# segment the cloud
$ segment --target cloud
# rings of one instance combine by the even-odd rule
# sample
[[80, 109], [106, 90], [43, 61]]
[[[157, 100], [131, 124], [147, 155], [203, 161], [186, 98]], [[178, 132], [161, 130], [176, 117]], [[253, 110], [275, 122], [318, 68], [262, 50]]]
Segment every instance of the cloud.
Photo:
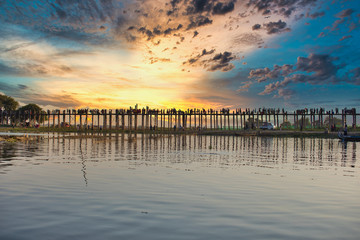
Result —
[[315, 12], [311, 14], [307, 13], [307, 15], [306, 16], [312, 19], [315, 19], [321, 17], [325, 15], [325, 12], [323, 11], [319, 12]]
[[216, 3], [216, 4], [213, 8], [213, 14], [218, 14], [223, 15], [230, 12], [234, 10], [234, 2], [236, 2], [237, 1], [232, 1], [226, 4], [222, 2], [220, 2]]
[[278, 94], [273, 97], [277, 98], [281, 98], [281, 97], [285, 99], [285, 100], [289, 100], [295, 93], [295, 91], [294, 90], [281, 88], [282, 89], [278, 89]]
[[256, 24], [252, 26], [252, 30], [257, 30], [261, 28], [261, 25], [260, 24]]
[[220, 70], [224, 72], [229, 71], [234, 68], [234, 65], [230, 63], [229, 62], [235, 59], [231, 52], [223, 52], [225, 53], [220, 53], [216, 55], [210, 60], [207, 62], [211, 64], [210, 65], [207, 69], [209, 70], [207, 71], [215, 71]]
[[334, 84], [342, 82], [346, 79], [344, 78], [339, 78], [337, 75], [339, 70], [343, 68], [343, 65], [336, 65], [333, 63], [339, 59], [336, 57], [332, 57], [326, 54], [311, 54], [307, 57], [298, 57], [296, 64], [292, 65], [287, 64], [282, 66], [275, 65], [272, 71], [268, 68], [251, 70], [249, 74], [249, 78], [255, 78], [259, 82], [263, 82], [269, 79], [278, 79], [283, 78], [283, 80], [268, 84], [263, 92], [260, 93], [260, 95], [270, 94], [276, 90], [286, 87], [289, 83], [305, 83], [314, 85], [319, 84]]
[[209, 19], [208, 17], [202, 16], [200, 15], [195, 18], [191, 18], [191, 22], [188, 24], [187, 29], [188, 30], [199, 27], [212, 24], [213, 20]]
[[286, 17], [290, 17], [294, 11], [295, 12], [298, 8], [303, 8], [310, 5], [314, 4], [318, 0], [249, 0], [247, 4], [247, 6], [252, 7], [259, 12], [260, 12], [264, 15], [267, 15], [271, 13], [278, 13]]
[[340, 39], [338, 40], [341, 41], [342, 41], [346, 39], [352, 38], [352, 36], [350, 35], [346, 35], [348, 36], [344, 36]]
[[343, 18], [351, 16], [354, 11], [353, 9], [347, 9], [343, 10], [336, 15], [338, 18]]
[[249, 74], [249, 78], [257, 78], [255, 79], [259, 82], [263, 82], [269, 79], [276, 79], [280, 77], [281, 76], [286, 76], [290, 74], [294, 71], [293, 67], [295, 67], [292, 65], [286, 64], [282, 66], [276, 65], [274, 65], [274, 69], [272, 70], [271, 70], [268, 68], [261, 69], [251, 70]]
[[267, 34], [274, 34], [283, 32], [290, 31], [290, 28], [286, 28], [287, 24], [281, 20], [280, 20], [276, 22], [272, 22], [264, 23], [263, 25], [267, 32]]
[[339, 26], [345, 23], [349, 28], [350, 30], [354, 28], [354, 26], [352, 26], [352, 22], [350, 21], [352, 13], [354, 13], [354, 10], [352, 9], [346, 9], [341, 11], [335, 16], [340, 19], [335, 20], [331, 27], [326, 27], [332, 31], [336, 31], [339, 30]]
[[359, 67], [352, 69], [348, 71], [347, 75], [351, 77], [348, 78], [348, 82], [352, 84], [357, 85], [359, 86], [360, 84], [360, 67]]
[[216, 54], [214, 57], [205, 59], [200, 61], [200, 59], [208, 55], [212, 55], [215, 51], [214, 49], [208, 51], [204, 48], [203, 51], [195, 56], [190, 58], [185, 62], [183, 62], [183, 65], [200, 66], [201, 66], [208, 71], [222, 71], [224, 72], [232, 70], [235, 66], [231, 63], [230, 64], [231, 61], [236, 59], [236, 57], [230, 52], [224, 51], [226, 52]]

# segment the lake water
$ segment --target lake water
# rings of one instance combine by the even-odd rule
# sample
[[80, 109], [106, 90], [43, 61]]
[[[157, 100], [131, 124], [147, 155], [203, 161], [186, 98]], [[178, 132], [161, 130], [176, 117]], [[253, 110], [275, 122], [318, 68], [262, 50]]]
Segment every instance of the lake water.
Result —
[[334, 139], [242, 137], [224, 136], [181, 136], [121, 135], [81, 138], [76, 135], [43, 135], [29, 142], [9, 143], [0, 143], [0, 239], [194, 239], [360, 239], [360, 143], [342, 143]]

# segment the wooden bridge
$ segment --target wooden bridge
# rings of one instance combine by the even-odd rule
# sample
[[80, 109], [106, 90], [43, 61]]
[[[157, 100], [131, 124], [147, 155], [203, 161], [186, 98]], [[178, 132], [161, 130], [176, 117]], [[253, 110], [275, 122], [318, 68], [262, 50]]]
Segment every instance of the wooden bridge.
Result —
[[291, 112], [278, 109], [268, 109], [262, 108], [250, 110], [251, 109], [238, 109], [231, 111], [228, 109], [215, 110], [209, 109], [188, 109], [185, 111], [173, 109], [147, 109], [115, 109], [117, 110], [79, 109], [57, 110], [37, 112], [25, 111], [26, 112], [0, 110], [0, 121], [1, 125], [9, 125], [13, 126], [26, 125], [32, 125], [36, 124], [41, 127], [56, 128], [75, 127], [78, 129], [101, 130], [105, 129], [128, 130], [137, 130], [156, 129], [160, 130], [173, 129], [207, 129], [236, 130], [252, 128], [258, 128], [264, 123], [271, 123], [277, 127], [283, 127], [291, 125], [295, 128], [323, 128], [335, 125], [336, 118], [341, 120], [341, 126], [350, 123], [349, 127], [356, 127], [357, 119], [360, 114], [356, 113], [356, 108], [338, 110], [338, 109], [325, 111], [323, 108], [315, 109], [301, 109]]

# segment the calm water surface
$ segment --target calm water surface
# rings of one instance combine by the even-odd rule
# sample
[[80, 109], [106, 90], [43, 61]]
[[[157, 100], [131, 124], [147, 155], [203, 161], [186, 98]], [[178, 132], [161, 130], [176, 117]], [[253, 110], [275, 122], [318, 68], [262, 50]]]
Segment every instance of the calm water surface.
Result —
[[217, 136], [185, 136], [115, 135], [104, 137], [81, 138], [75, 135], [38, 136], [36, 140], [19, 143], [0, 143], [0, 239], [186, 239], [359, 239], [360, 233], [360, 143], [343, 143], [333, 139], [241, 137]]

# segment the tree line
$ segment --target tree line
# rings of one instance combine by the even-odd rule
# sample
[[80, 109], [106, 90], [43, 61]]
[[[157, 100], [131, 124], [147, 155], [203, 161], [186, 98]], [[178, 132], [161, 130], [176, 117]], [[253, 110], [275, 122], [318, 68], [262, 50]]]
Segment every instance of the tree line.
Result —
[[[18, 101], [17, 101], [12, 97], [2, 94], [0, 94], [0, 108], [2, 111], [6, 111], [8, 112], [10, 111], [27, 112], [31, 111], [33, 113], [37, 112], [40, 113], [45, 113], [41, 107], [36, 104], [32, 103], [26, 105], [21, 107], [19, 107], [20, 105]], [[46, 120], [44, 117], [40, 119], [40, 122]], [[19, 119], [22, 121], [26, 121], [28, 119]]]

